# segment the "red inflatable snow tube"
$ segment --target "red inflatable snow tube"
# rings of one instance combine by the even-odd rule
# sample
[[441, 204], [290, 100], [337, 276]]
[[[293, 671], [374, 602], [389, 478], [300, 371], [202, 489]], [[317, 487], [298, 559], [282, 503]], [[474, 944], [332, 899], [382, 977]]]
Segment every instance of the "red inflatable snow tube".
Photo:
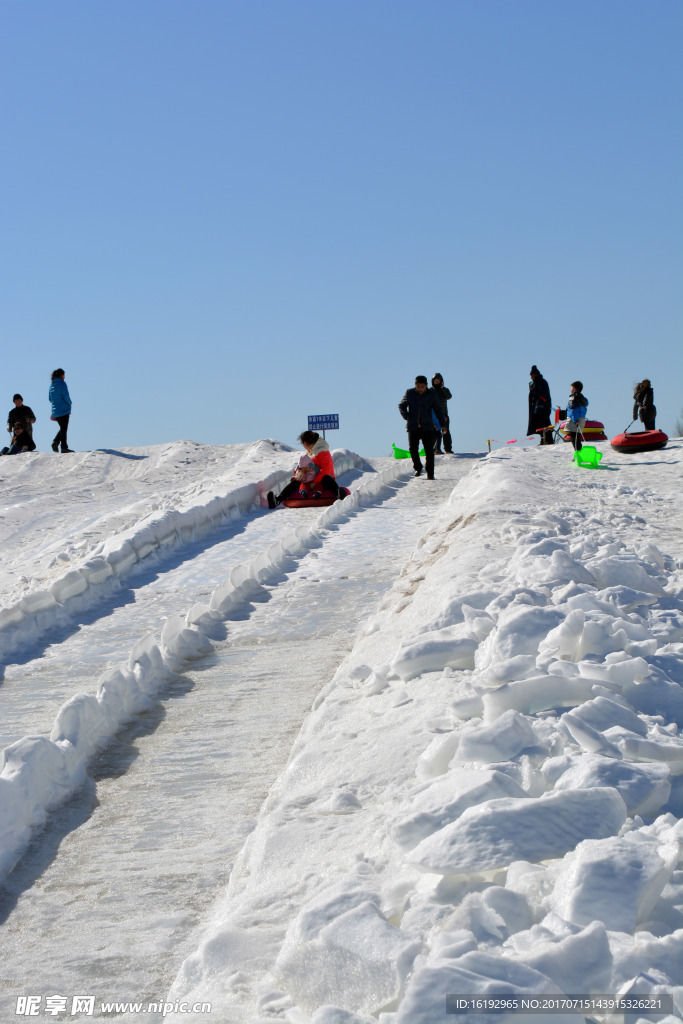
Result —
[[[328, 506], [334, 503], [338, 498], [328, 491], [323, 491], [319, 499], [309, 495], [305, 498], [301, 497], [296, 494], [282, 500], [281, 504], [286, 507], [291, 508], [318, 507]], [[350, 495], [350, 490], [345, 487], [339, 487], [339, 495], [346, 497]]]
[[625, 432], [614, 437], [610, 442], [612, 447], [616, 450], [623, 453], [635, 453], [652, 451], [664, 448], [668, 440], [668, 435], [659, 430], [650, 430], [630, 433]]

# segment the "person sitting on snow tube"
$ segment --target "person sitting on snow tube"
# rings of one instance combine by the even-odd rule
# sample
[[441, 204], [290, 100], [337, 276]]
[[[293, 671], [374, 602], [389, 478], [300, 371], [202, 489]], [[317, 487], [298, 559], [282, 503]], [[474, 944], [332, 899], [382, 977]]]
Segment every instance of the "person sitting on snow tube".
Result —
[[571, 390], [567, 405], [568, 418], [565, 427], [571, 435], [572, 445], [576, 451], [580, 451], [582, 447], [581, 437], [585, 428], [588, 400], [582, 393], [583, 385], [581, 381], [576, 381], [571, 384]]
[[316, 470], [316, 474], [311, 481], [297, 479], [297, 472], [277, 496], [271, 490], [267, 496], [269, 508], [274, 508], [285, 499], [292, 496], [298, 491], [301, 497], [319, 498], [325, 490], [336, 498], [343, 498], [336, 480], [333, 460], [327, 442], [315, 431], [306, 430], [300, 434], [298, 439], [304, 448]]

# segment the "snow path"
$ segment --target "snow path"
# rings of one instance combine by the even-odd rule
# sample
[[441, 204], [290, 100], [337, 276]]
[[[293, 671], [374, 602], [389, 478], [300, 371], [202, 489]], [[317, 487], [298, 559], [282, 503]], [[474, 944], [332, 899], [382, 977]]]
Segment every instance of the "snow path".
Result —
[[[403, 563], [471, 461], [438, 460], [440, 478], [433, 485], [421, 479], [398, 489], [395, 498], [359, 511], [337, 527], [286, 576], [269, 588], [270, 600], [250, 607], [247, 618], [227, 623], [227, 637], [208, 658], [167, 688], [160, 703], [130, 725], [90, 768], [95, 781], [52, 816], [47, 827], [11, 875], [5, 891], [2, 985], [5, 1014], [13, 1012], [16, 996], [34, 991], [36, 964], [40, 964], [41, 991], [70, 995], [88, 991], [101, 999], [163, 999], [182, 959], [196, 946], [195, 926], [226, 883], [234, 858], [250, 830], [269, 787], [283, 767], [305, 713], [352, 646], [355, 632], [393, 583]], [[127, 579], [131, 600], [88, 623], [32, 664], [13, 666], [5, 681], [3, 698], [17, 697], [12, 709], [12, 733], [50, 728], [58, 704], [79, 689], [90, 690], [105, 661], [121, 659], [144, 632], [157, 632], [162, 617], [205, 599], [234, 563], [247, 559], [278, 533], [292, 530], [291, 513], [257, 514], [225, 527], [223, 540], [184, 551], [163, 574], [147, 566]], [[30, 684], [31, 707], [20, 707]]]

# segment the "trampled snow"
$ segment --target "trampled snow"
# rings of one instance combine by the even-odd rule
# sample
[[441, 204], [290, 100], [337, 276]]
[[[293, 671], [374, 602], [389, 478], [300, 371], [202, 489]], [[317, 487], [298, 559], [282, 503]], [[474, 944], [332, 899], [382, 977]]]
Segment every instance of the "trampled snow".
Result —
[[[337, 470], [353, 496], [325, 511], [264, 512], [264, 492], [285, 479], [294, 459], [288, 446], [264, 441], [248, 446], [175, 445], [127, 452], [7, 458], [1, 465], [5, 495], [0, 641], [7, 665], [0, 695], [7, 748], [0, 786], [3, 813], [0, 858], [7, 881], [3, 982], [6, 1017], [29, 991], [93, 992], [97, 999], [167, 999], [166, 1020], [314, 1024], [475, 1022], [481, 1015], [446, 1015], [446, 995], [671, 994], [678, 1020], [683, 1010], [683, 660], [682, 442], [643, 456], [619, 456], [607, 449], [599, 470], [578, 468], [564, 447], [501, 450], [481, 459], [439, 458], [436, 483], [411, 479], [405, 464], [336, 451]], [[139, 757], [113, 754], [127, 733], [140, 745]], [[176, 1008], [210, 1001], [210, 1015]], [[122, 1019], [155, 1020], [154, 1012], [130, 1011]], [[146, 746], [136, 725], [154, 721]]]

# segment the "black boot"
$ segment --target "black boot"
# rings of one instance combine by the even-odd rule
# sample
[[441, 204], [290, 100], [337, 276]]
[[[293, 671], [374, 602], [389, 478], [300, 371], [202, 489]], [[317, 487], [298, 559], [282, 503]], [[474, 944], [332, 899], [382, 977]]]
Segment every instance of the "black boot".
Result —
[[267, 495], [268, 507], [271, 509], [275, 509], [279, 503], [279, 497], [276, 497], [271, 490]]

